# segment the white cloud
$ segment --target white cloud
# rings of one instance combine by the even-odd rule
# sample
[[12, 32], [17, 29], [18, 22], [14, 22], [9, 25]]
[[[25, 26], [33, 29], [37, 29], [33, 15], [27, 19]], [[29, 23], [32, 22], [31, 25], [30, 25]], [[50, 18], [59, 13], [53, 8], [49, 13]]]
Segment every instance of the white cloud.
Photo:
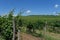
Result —
[[57, 8], [60, 6], [57, 4], [56, 3], [54, 7]]
[[26, 13], [30, 13], [32, 11], [28, 10], [27, 9]]

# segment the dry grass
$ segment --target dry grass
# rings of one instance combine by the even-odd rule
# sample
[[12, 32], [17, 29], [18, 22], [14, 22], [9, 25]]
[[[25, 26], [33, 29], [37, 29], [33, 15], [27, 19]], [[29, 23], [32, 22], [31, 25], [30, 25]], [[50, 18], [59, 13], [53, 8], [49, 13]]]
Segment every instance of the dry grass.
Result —
[[47, 32], [47, 36], [48, 35], [52, 37], [60, 40], [60, 34], [55, 33]]

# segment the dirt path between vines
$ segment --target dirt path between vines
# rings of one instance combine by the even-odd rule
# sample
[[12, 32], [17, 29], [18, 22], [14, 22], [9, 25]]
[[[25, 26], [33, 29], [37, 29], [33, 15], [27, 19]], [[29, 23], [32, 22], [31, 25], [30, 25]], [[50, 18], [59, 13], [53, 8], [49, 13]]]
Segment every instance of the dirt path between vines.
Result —
[[21, 35], [20, 33], [21, 39], [22, 40], [41, 40], [41, 38], [33, 36], [30, 34], [22, 33]]

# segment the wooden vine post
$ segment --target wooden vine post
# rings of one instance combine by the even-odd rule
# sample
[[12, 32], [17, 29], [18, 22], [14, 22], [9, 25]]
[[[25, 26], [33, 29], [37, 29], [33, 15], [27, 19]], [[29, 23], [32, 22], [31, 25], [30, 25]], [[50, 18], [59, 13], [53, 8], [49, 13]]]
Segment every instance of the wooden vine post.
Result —
[[18, 40], [20, 40], [20, 30], [18, 28]]
[[44, 38], [46, 38], [47, 26], [47, 21], [45, 21], [45, 27], [43, 29], [43, 36], [44, 34], [43, 40], [47, 40]]
[[17, 34], [16, 29], [15, 18], [13, 16], [13, 40], [17, 40], [17, 39], [16, 32]]

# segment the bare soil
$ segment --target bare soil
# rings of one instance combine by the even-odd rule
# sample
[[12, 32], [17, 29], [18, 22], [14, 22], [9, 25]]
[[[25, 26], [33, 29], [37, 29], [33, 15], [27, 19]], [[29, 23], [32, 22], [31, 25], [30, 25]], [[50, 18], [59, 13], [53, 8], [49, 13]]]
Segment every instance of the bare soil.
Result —
[[42, 38], [33, 36], [30, 34], [22, 33], [20, 34], [21, 38], [20, 36], [21, 40], [42, 40], [40, 39]]

